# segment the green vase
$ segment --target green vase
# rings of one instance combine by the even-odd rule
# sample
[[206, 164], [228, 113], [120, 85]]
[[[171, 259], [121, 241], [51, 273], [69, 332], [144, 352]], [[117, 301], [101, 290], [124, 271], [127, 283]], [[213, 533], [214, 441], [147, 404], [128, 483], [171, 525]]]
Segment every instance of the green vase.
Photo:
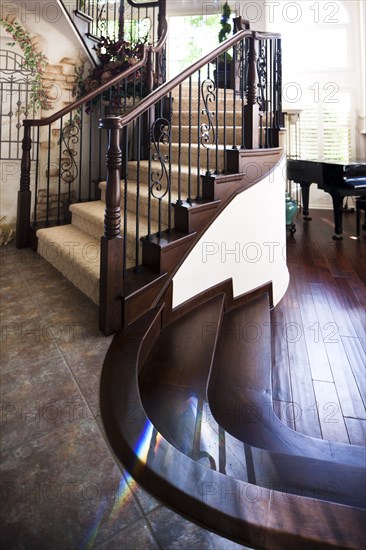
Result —
[[296, 214], [298, 210], [298, 205], [296, 201], [297, 200], [292, 199], [290, 195], [286, 191], [286, 199], [285, 197], [286, 205], [286, 225], [291, 225]]

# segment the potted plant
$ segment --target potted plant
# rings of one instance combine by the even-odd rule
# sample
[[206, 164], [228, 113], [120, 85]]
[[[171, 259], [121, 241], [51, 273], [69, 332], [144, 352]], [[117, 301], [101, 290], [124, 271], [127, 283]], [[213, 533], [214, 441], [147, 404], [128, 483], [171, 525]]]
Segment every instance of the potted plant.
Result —
[[[217, 86], [231, 88], [231, 72], [232, 57], [229, 52], [225, 52], [219, 56], [218, 65]], [[232, 28], [230, 23], [231, 9], [227, 1], [226, 1], [222, 9], [222, 13], [220, 23], [221, 27], [218, 36], [219, 43], [223, 42], [228, 38]], [[216, 80], [216, 73], [213, 74]], [[226, 70], [226, 76], [224, 75]]]
[[[135, 44], [122, 40], [112, 40], [108, 37], [102, 37], [94, 48], [96, 51], [99, 62], [97, 66], [90, 70], [88, 76], [84, 77], [83, 68], [78, 73], [78, 77], [75, 91], [75, 95], [79, 98], [95, 90], [135, 64], [143, 57], [143, 47], [146, 41], [141, 41]], [[108, 90], [104, 92], [103, 98], [108, 104], [109, 114], [119, 114], [125, 110], [126, 106], [126, 99], [131, 98], [134, 100], [146, 96], [146, 91], [143, 70], [139, 70], [129, 77], [123, 80], [118, 84], [114, 85]], [[90, 106], [86, 109], [90, 111]]]

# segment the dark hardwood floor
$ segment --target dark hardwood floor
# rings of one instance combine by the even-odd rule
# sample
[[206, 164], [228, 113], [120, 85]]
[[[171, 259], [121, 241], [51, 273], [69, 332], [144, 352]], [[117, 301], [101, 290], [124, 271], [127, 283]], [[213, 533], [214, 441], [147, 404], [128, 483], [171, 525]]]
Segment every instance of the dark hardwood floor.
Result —
[[332, 241], [333, 221], [332, 211], [318, 210], [312, 212], [312, 221], [302, 221], [301, 211], [295, 220], [298, 229], [293, 236], [288, 233], [287, 248], [288, 265], [291, 279], [287, 294], [272, 312], [273, 334], [273, 394], [275, 410], [282, 421], [295, 430], [311, 436], [343, 443], [366, 445], [366, 318], [365, 314], [366, 298], [366, 231], [361, 231], [361, 236], [356, 240], [356, 214], [349, 212], [343, 214], [344, 236], [343, 241]]

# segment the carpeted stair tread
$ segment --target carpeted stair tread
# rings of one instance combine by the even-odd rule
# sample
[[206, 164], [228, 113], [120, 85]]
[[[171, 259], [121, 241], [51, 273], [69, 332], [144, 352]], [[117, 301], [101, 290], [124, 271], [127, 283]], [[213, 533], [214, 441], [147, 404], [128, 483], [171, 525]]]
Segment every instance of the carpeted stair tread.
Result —
[[[104, 234], [104, 222], [105, 202], [101, 200], [91, 202], [74, 204], [70, 206], [70, 210], [72, 213], [72, 224], [87, 233], [98, 239]], [[136, 218], [133, 212], [127, 211], [127, 233], [134, 236], [135, 232]], [[142, 215], [140, 215], [140, 232], [141, 236], [145, 236], [148, 232], [148, 219]], [[151, 232], [157, 232], [157, 225], [152, 220], [151, 227]], [[121, 228], [123, 228], [123, 218], [121, 221]], [[123, 216], [123, 212], [121, 212], [121, 216]]]
[[99, 240], [94, 238], [80, 229], [71, 224], [67, 225], [40, 229], [37, 231], [38, 245], [38, 253], [50, 263], [94, 302], [98, 305], [99, 299], [100, 255], [100, 245]]

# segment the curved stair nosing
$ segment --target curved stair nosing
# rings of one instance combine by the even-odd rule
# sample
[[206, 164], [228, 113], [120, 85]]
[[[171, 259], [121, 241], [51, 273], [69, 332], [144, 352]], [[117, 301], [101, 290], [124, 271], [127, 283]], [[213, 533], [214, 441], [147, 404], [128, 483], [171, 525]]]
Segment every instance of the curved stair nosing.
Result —
[[[201, 465], [174, 448], [162, 435], [158, 434], [145, 413], [140, 397], [138, 381], [138, 373], [162, 328], [164, 304], [148, 312], [116, 337], [108, 351], [102, 373], [100, 393], [101, 411], [104, 427], [115, 453], [134, 478], [156, 497], [180, 513], [208, 528], [241, 544], [248, 544], [255, 548], [291, 550], [297, 545], [308, 548], [361, 548], [364, 540], [364, 511], [350, 506], [344, 506], [303, 496], [293, 496], [271, 489], [261, 487], [232, 478]], [[121, 367], [120, 357], [122, 349], [124, 361]]]

